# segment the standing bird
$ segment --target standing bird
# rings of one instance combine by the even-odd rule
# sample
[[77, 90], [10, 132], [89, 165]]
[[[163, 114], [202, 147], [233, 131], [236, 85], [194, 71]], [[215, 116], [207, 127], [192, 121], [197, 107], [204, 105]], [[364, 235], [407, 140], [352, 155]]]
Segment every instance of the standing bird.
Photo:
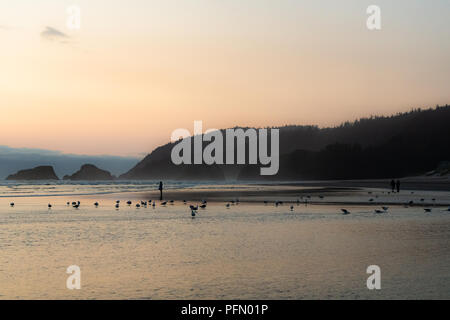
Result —
[[164, 206], [167, 204], [167, 201], [165, 201], [160, 204]]
[[155, 209], [155, 205], [156, 205], [154, 201], [152, 204], [153, 209], [154, 207]]
[[202, 204], [201, 206], [200, 204], [200, 208], [205, 209], [206, 208], [206, 204]]
[[194, 218], [196, 215], [196, 211], [195, 210], [191, 210], [191, 216]]
[[119, 203], [116, 203], [115, 206], [116, 209], [119, 209]]
[[10, 205], [12, 207], [14, 207], [15, 203], [14, 205], [14, 202], [11, 202]]
[[48, 207], [49, 209], [53, 207], [52, 206], [49, 202]]
[[[230, 207], [230, 203], [227, 203], [226, 206], [226, 208], [229, 208]], [[450, 209], [449, 210], [450, 212]]]
[[130, 201], [127, 201], [127, 204], [130, 205], [132, 204], [132, 201], [128, 200]]
[[138, 203], [136, 204], [136, 208], [140, 208], [141, 205]]
[[290, 207], [291, 212], [292, 210], [293, 212], [294, 207], [292, 204]]
[[347, 215], [351, 213], [346, 209], [341, 209], [341, 211], [342, 211], [344, 215]]
[[98, 201], [97, 203], [96, 201], [94, 204], [95, 207], [98, 207], [99, 205]]

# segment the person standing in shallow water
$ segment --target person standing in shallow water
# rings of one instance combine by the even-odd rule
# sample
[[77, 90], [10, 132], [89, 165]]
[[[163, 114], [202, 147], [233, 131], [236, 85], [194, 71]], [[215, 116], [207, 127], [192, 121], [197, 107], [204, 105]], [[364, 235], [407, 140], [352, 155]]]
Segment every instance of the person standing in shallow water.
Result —
[[398, 180], [396, 181], [396, 185], [397, 193], [401, 192], [400, 191], [400, 180]]
[[395, 191], [396, 184], [394, 180], [391, 180], [391, 184], [390, 182], [391, 186], [392, 192], [396, 192]]
[[160, 200], [164, 199], [163, 198], [163, 184], [161, 180], [159, 184], [160, 196]]

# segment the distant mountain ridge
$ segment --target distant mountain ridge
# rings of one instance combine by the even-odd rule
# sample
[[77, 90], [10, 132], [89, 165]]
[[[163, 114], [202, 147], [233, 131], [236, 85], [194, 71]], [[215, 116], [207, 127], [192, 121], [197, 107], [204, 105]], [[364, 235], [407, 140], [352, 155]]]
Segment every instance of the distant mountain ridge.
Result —
[[96, 156], [84, 155], [66, 154], [56, 151], [38, 149], [20, 148], [13, 148], [0, 145], [0, 179], [4, 179], [9, 175], [25, 168], [32, 168], [44, 164], [53, 166], [56, 174], [61, 177], [74, 172], [79, 169], [82, 164], [89, 163], [93, 164], [101, 168], [109, 171], [113, 174], [118, 175], [126, 171], [140, 161], [138, 158], [128, 157], [102, 155]]
[[349, 179], [399, 177], [415, 174], [422, 174], [436, 168], [440, 162], [450, 159], [450, 106], [447, 105], [426, 110], [416, 109], [409, 112], [388, 116], [364, 118], [351, 123], [347, 122], [332, 128], [319, 128], [315, 126], [291, 126], [277, 127], [280, 131], [280, 170], [276, 176], [259, 176], [260, 164], [256, 165], [174, 165], [171, 161], [170, 154], [174, 143], [169, 143], [157, 148], [126, 173], [120, 176], [121, 179], [163, 179], [186, 180], [221, 180], [230, 178], [241, 180], [291, 180], [314, 179]]

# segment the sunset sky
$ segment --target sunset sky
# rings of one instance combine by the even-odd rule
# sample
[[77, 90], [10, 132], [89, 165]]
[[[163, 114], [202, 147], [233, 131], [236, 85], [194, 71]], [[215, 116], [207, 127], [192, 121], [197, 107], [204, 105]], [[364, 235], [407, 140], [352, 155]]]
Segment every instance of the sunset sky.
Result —
[[[170, 140], [171, 132], [179, 127], [193, 130], [193, 120], [203, 120], [204, 129], [243, 126], [274, 126], [288, 124], [315, 124], [329, 126], [364, 116], [390, 114], [415, 108], [450, 103], [450, 1], [383, 0], [312, 1], [290, 0], [86, 0], [0, 0], [0, 145], [58, 150], [68, 153], [139, 156]], [[372, 4], [381, 6], [382, 30], [370, 32], [366, 27], [366, 7]], [[66, 8], [73, 3], [81, 7], [81, 30], [68, 30]]]

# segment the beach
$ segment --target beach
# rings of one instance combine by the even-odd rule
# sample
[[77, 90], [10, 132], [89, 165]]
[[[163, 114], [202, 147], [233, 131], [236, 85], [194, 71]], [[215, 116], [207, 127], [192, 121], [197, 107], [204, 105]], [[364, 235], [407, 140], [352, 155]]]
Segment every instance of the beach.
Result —
[[[15, 197], [3, 190], [0, 199], [0, 299], [339, 299], [450, 299], [450, 195], [448, 191], [407, 190], [392, 194], [387, 189], [297, 184], [196, 184], [181, 188], [173, 187], [164, 192], [164, 199], [174, 200], [173, 204], [161, 205], [155, 185], [150, 182], [147, 186], [127, 184], [126, 191], [115, 192], [122, 185], [33, 185], [32, 190], [42, 190], [31, 197], [24, 192], [29, 185], [14, 186]], [[72, 265], [80, 266], [81, 273], [81, 290], [70, 290], [66, 288], [67, 268]], [[368, 290], [366, 268], [377, 264], [381, 270], [381, 290]], [[199, 209], [195, 218], [191, 217], [190, 204], [197, 205], [202, 199], [207, 201], [206, 209]], [[135, 203], [151, 200], [156, 202], [155, 206], [136, 208]], [[81, 201], [77, 210], [65, 202]], [[375, 213], [382, 206], [389, 206], [385, 212]], [[341, 208], [345, 208], [351, 213], [343, 216]], [[114, 208], [117, 200], [121, 200], [119, 209]], [[284, 201], [277, 207], [274, 201]]]

